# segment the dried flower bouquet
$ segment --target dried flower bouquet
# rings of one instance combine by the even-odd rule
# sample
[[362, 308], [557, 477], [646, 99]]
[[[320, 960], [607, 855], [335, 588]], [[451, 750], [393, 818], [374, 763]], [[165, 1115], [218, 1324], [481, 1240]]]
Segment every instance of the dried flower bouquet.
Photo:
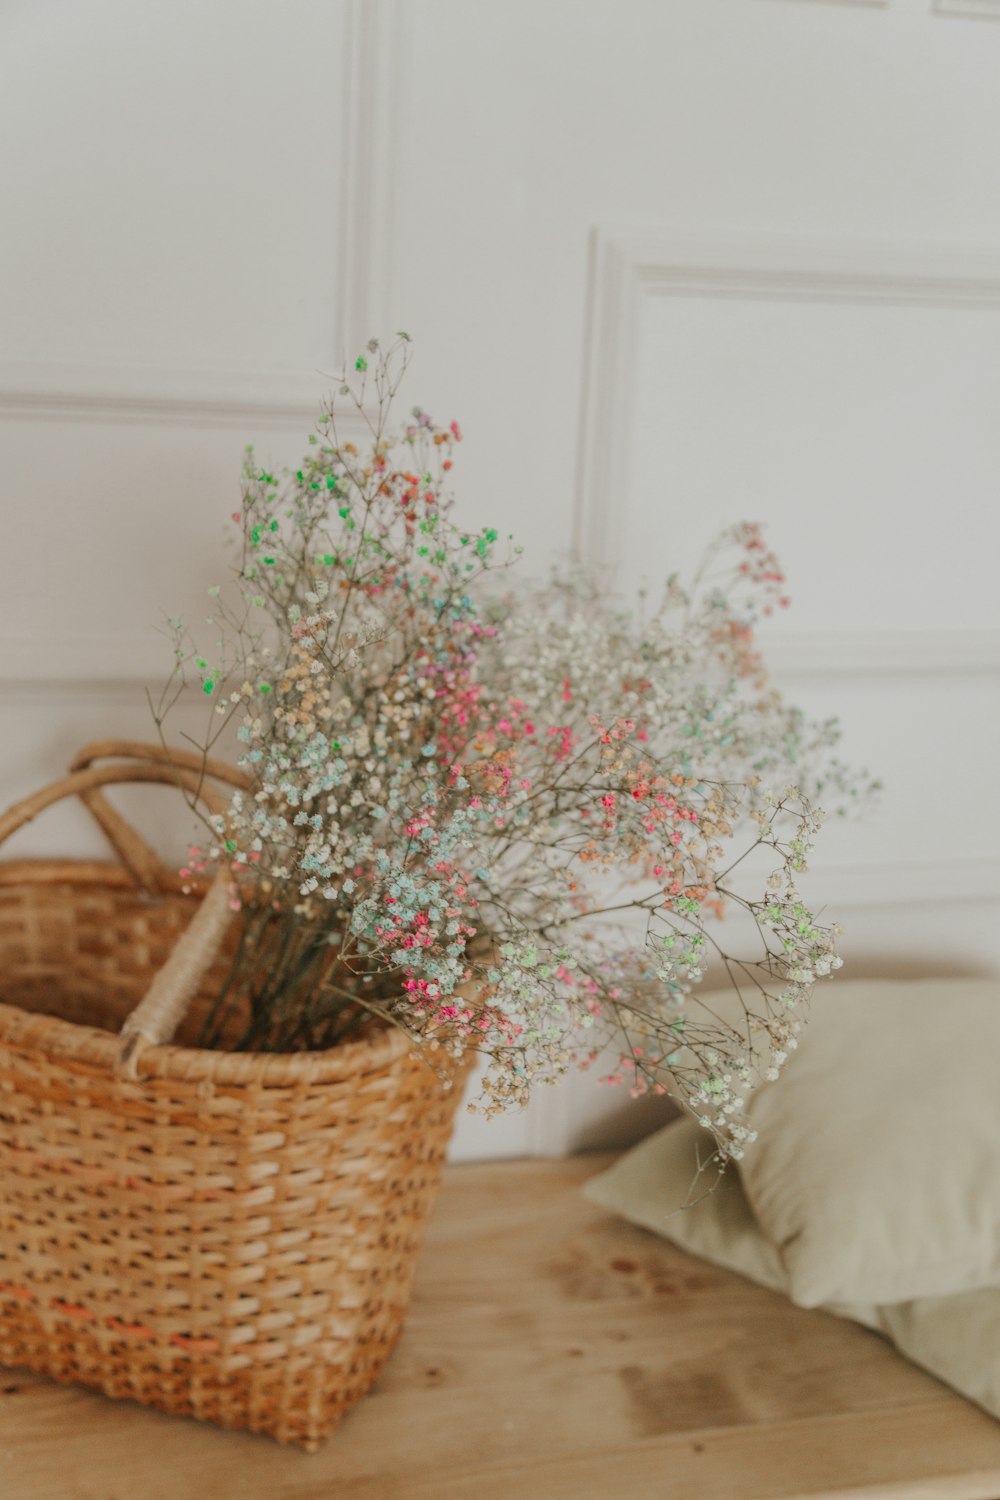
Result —
[[[690, 590], [670, 578], [657, 605], [639, 615], [622, 611], [598, 576], [569, 569], [545, 587], [500, 590], [497, 577], [521, 552], [493, 528], [472, 531], [457, 520], [447, 485], [461, 431], [418, 410], [396, 431], [390, 413], [411, 352], [403, 334], [384, 352], [373, 340], [317, 426], [300, 469], [280, 479], [247, 454], [234, 578], [212, 591], [215, 645], [202, 655], [184, 626], [174, 623], [176, 670], [153, 712], [160, 726], [194, 674], [212, 710], [202, 754], [234, 728], [251, 787], [234, 795], [187, 868], [227, 863], [244, 926], [228, 983], [204, 1029], [202, 1043], [219, 1046], [232, 1008], [242, 1000], [252, 1019], [236, 1046], [257, 1051], [332, 1047], [375, 1015], [423, 1044], [476, 1049], [489, 1059], [478, 1107], [489, 1113], [523, 1103], [533, 1085], [611, 1056], [607, 1081], [675, 1096], [703, 1122], [723, 1156], [739, 1157], [752, 1134], [742, 1112], [744, 1088], [759, 1073], [773, 1076], [793, 1046], [813, 983], [839, 966], [832, 926], [821, 925], [796, 888], [822, 817], [818, 797], [841, 809], [866, 791], [832, 757], [836, 724], [811, 725], [769, 685], [751, 637], [755, 620], [786, 600], [781, 569], [754, 524], [736, 525], [717, 541]], [[713, 958], [723, 967], [741, 1004], [735, 1025], [700, 1004], [697, 987]], [[343, 433], [343, 408], [368, 431], [363, 450]], [[747, 940], [737, 955], [722, 948], [721, 929]]]

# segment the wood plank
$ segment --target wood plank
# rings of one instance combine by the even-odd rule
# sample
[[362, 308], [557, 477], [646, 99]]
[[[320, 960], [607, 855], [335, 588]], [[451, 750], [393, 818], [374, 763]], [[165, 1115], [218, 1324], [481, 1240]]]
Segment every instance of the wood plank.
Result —
[[[487, 1468], [473, 1462], [431, 1478], [393, 1479], [384, 1487], [378, 1474], [337, 1488], [338, 1499], [366, 1500], [377, 1495], [388, 1500], [487, 1500], [633, 1500], [652, 1496], [680, 1500], [875, 1500], [998, 1500], [1000, 1472], [984, 1446], [969, 1442], [970, 1432], [957, 1430], [950, 1403], [942, 1403], [914, 1420], [912, 1413], [868, 1414], [862, 1418], [817, 1418], [797, 1423], [776, 1423], [750, 1428], [697, 1430], [670, 1439], [539, 1460], [531, 1455]], [[322, 1489], [307, 1492], [310, 1500], [320, 1500]], [[924, 1475], [915, 1471], [927, 1463]]]
[[670, 1500], [827, 1500], [843, 1495], [873, 1500], [996, 1500], [1000, 1493], [1000, 1425], [903, 1360], [880, 1337], [821, 1313], [807, 1312], [607, 1215], [578, 1195], [579, 1184], [604, 1164], [592, 1156], [563, 1162], [494, 1163], [450, 1168], [428, 1232], [407, 1331], [380, 1383], [318, 1455], [309, 1456], [245, 1434], [229, 1433], [18, 1373], [0, 1376], [0, 1493], [4, 1500], [180, 1500], [205, 1492], [248, 1500], [368, 1500], [620, 1500], [669, 1494]]

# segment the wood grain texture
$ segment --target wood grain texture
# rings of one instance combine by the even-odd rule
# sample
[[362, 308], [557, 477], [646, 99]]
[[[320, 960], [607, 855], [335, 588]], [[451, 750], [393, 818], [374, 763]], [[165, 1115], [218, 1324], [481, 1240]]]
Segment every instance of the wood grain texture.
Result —
[[608, 1158], [584, 1157], [561, 1162], [515, 1162], [450, 1168], [430, 1224], [406, 1333], [379, 1383], [319, 1453], [311, 1456], [247, 1434], [229, 1433], [14, 1372], [0, 1374], [0, 1492], [5, 1500], [183, 1500], [198, 1494], [253, 1500], [649, 1500], [833, 1500], [995, 1500], [1000, 1494], [1000, 1425], [903, 1360], [879, 1337], [822, 1313], [807, 1312], [608, 1216], [581, 1198], [577, 1187]]

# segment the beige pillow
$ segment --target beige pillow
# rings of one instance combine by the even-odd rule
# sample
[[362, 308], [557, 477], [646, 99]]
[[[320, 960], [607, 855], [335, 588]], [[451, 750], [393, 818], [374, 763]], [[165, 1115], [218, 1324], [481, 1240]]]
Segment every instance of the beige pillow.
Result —
[[[773, 1290], [787, 1291], [788, 1280], [777, 1252], [762, 1233], [747, 1202], [737, 1173], [730, 1168], [714, 1190], [680, 1213], [674, 1206], [685, 1201], [696, 1167], [696, 1152], [705, 1153], [706, 1134], [691, 1120], [676, 1121], [636, 1147], [610, 1169], [586, 1183], [583, 1192], [593, 1202], [667, 1238], [689, 1252], [741, 1274]], [[895, 1305], [835, 1304], [825, 1309], [885, 1334], [905, 1356], [1000, 1418], [1000, 1286], [950, 1296], [912, 1300]]]
[[818, 991], [799, 1048], [778, 1082], [753, 1093], [746, 1111], [759, 1136], [739, 1165], [743, 1186], [758, 1223], [781, 1257], [793, 1302], [806, 1307], [836, 1302], [892, 1304], [1000, 1283], [1000, 982], [987, 980], [837, 981]]

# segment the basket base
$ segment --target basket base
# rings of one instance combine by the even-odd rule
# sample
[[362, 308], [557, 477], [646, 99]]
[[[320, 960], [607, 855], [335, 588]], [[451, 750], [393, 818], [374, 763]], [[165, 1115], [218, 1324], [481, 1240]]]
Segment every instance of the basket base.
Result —
[[115, 1400], [130, 1400], [174, 1416], [204, 1421], [224, 1429], [248, 1431], [312, 1453], [318, 1451], [348, 1411], [364, 1397], [377, 1380], [400, 1338], [405, 1313], [401, 1309], [396, 1328], [374, 1348], [361, 1352], [360, 1362], [348, 1370], [333, 1362], [318, 1372], [314, 1353], [297, 1368], [294, 1359], [224, 1373], [215, 1358], [202, 1369], [193, 1355], [169, 1362], [139, 1381], [130, 1349], [121, 1344], [117, 1353], [84, 1329], [57, 1339], [42, 1322], [19, 1311], [16, 1341], [0, 1326], [0, 1368], [29, 1370], [65, 1385], [84, 1386]]

